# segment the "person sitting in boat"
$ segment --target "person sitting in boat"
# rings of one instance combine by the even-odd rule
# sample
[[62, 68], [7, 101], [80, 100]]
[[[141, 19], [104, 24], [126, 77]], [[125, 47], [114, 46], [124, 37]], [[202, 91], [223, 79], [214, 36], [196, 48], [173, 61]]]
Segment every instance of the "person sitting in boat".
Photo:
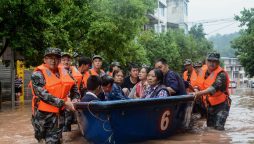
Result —
[[147, 79], [148, 72], [150, 71], [150, 67], [146, 66], [143, 66], [140, 70], [138, 77], [139, 77], [140, 82], [137, 83], [133, 88], [130, 93], [128, 97], [131, 98], [144, 98], [144, 93], [148, 86]]
[[171, 96], [172, 95], [185, 95], [186, 93], [186, 91], [183, 79], [175, 72], [169, 69], [169, 67], [167, 63], [166, 59], [162, 58], [155, 60], [155, 68], [156, 68], [160, 69], [163, 73], [164, 74], [163, 83], [167, 88]]
[[121, 86], [123, 91], [126, 95], [130, 95], [129, 94], [134, 86], [139, 82], [138, 73], [139, 75], [139, 66], [136, 64], [130, 64], [129, 68], [128, 72], [129, 70], [129, 76], [125, 77], [122, 85]]
[[108, 94], [107, 99], [110, 100], [120, 100], [129, 99], [124, 93], [122, 90], [121, 86], [123, 82], [124, 77], [124, 73], [123, 70], [116, 70], [113, 72], [113, 76], [114, 82], [112, 87], [112, 91]]
[[107, 73], [108, 75], [112, 77], [113, 72], [116, 70], [122, 69], [119, 67], [121, 67], [120, 63], [116, 61], [115, 61], [111, 63], [109, 70]]
[[144, 98], [145, 97], [146, 98], [153, 98], [164, 97], [168, 97], [169, 95], [169, 93], [165, 85], [163, 85], [163, 72], [160, 70], [158, 69], [155, 69], [151, 70], [148, 74], [147, 81], [149, 85], [149, 86], [145, 92]]
[[114, 83], [114, 79], [110, 76], [109, 75], [105, 75], [101, 77], [102, 83], [102, 89], [103, 93], [102, 91], [101, 95], [104, 95], [106, 101], [108, 98], [108, 96], [111, 91], [112, 93], [112, 88]]
[[96, 101], [100, 101], [101, 100], [98, 96], [101, 92], [102, 91], [101, 88], [101, 78], [99, 76], [93, 75], [89, 77], [87, 81], [87, 90], [86, 94], [82, 97], [81, 101], [84, 102]]

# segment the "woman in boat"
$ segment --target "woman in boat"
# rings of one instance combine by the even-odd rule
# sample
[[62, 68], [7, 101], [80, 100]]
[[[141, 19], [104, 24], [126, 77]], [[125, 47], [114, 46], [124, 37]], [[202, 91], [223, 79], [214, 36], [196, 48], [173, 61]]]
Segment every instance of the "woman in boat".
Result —
[[144, 98], [144, 93], [148, 86], [147, 79], [148, 71], [149, 73], [150, 69], [148, 66], [143, 66], [140, 71], [138, 76], [140, 81], [140, 82], [137, 83], [133, 88], [128, 97], [131, 98]]
[[108, 94], [107, 99], [110, 100], [120, 100], [129, 99], [124, 93], [122, 90], [121, 85], [123, 82], [124, 78], [124, 74], [123, 70], [119, 69], [121, 70], [116, 70], [113, 72], [113, 76], [114, 82], [112, 87], [112, 91]]
[[153, 98], [164, 97], [168, 97], [169, 95], [169, 93], [165, 85], [163, 85], [163, 74], [161, 70], [158, 69], [155, 69], [151, 70], [148, 74], [147, 81], [149, 85], [149, 86], [145, 92], [144, 98], [145, 97], [146, 98]]

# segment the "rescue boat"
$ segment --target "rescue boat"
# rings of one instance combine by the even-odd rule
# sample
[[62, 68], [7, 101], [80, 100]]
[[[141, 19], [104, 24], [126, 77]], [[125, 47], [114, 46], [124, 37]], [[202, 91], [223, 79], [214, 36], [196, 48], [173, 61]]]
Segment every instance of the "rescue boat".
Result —
[[102, 143], [124, 143], [139, 142], [154, 139], [161, 139], [166, 138], [174, 134], [179, 130], [183, 128], [188, 127], [190, 121], [191, 115], [194, 96], [192, 95], [183, 95], [181, 96], [173, 96], [165, 98], [139, 99], [108, 101], [79, 102], [75, 104], [77, 111], [77, 118], [78, 124], [82, 134], [89, 142], [101, 144]]

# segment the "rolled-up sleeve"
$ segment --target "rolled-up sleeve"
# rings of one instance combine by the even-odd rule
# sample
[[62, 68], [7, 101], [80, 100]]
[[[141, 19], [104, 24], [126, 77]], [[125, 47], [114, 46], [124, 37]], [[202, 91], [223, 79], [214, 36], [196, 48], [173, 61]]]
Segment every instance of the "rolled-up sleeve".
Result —
[[213, 83], [211, 87], [212, 87], [216, 90], [211, 93], [215, 93], [215, 91], [219, 91], [219, 90], [223, 92], [226, 91], [226, 82], [227, 84], [226, 73], [224, 72], [222, 72], [218, 74], [214, 83]]

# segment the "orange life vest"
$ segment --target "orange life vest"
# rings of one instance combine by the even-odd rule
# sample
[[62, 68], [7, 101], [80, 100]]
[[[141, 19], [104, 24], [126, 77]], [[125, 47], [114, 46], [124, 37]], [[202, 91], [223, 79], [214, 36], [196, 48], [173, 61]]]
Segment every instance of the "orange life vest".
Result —
[[[84, 73], [82, 81], [84, 89], [85, 88], [87, 88], [87, 81], [90, 76], [90, 75], [94, 75], [99, 76], [99, 74], [93, 69], [92, 69], [88, 70], [88, 71]], [[102, 70], [100, 70], [101, 73], [106, 73]]]
[[[190, 78], [190, 83], [193, 87], [194, 86], [195, 82], [197, 78], [197, 74], [196, 74], [195, 70], [192, 70]], [[183, 73], [183, 77], [186, 82], [188, 78], [188, 71], [187, 70]]]
[[72, 66], [70, 67], [72, 72], [72, 76], [73, 76], [77, 83], [78, 89], [80, 89], [80, 87], [83, 75], [82, 77], [82, 75], [78, 70], [76, 67]]
[[[56, 75], [49, 70], [44, 64], [42, 64], [35, 69], [35, 71], [41, 71], [44, 77], [46, 83], [44, 87], [50, 94], [56, 97], [65, 101], [67, 100], [67, 97], [70, 91], [70, 90], [75, 83], [75, 82], [69, 75], [67, 71], [67, 70], [62, 67], [57, 68], [59, 69], [60, 78], [56, 77]], [[39, 110], [47, 112], [59, 113], [59, 108], [40, 100], [37, 104]], [[33, 91], [32, 109], [33, 108], [35, 107], [35, 99], [38, 98]]]
[[113, 72], [109, 72], [106, 74], [112, 77], [113, 76]]
[[207, 70], [208, 68], [208, 67], [205, 63], [202, 67], [202, 70]]
[[[190, 85], [193, 87], [194, 86], [197, 79], [197, 75], [195, 71], [196, 70], [192, 70], [190, 78]], [[187, 70], [183, 73], [183, 77], [186, 82], [188, 78], [188, 71]], [[186, 89], [187, 93], [189, 93], [193, 91], [189, 88]]]
[[224, 100], [227, 100], [228, 96], [229, 92], [228, 94], [229, 77], [227, 73], [227, 71], [226, 73], [220, 66], [215, 70], [205, 79], [204, 78], [203, 86], [202, 90], [203, 88], [203, 90], [208, 88], [209, 87], [215, 82], [217, 75], [221, 72], [225, 72], [226, 75], [226, 83], [227, 81], [226, 88], [226, 92], [218, 91], [216, 91], [212, 96], [211, 94], [205, 95], [203, 97], [203, 101], [206, 105], [209, 104], [212, 106], [217, 105], [226, 101]]
[[203, 67], [202, 66], [201, 71], [200, 73], [197, 73], [197, 78], [195, 82], [194, 87], [198, 87], [199, 90], [203, 90], [204, 89], [203, 86], [205, 76], [206, 70], [207, 72], [207, 67]]

